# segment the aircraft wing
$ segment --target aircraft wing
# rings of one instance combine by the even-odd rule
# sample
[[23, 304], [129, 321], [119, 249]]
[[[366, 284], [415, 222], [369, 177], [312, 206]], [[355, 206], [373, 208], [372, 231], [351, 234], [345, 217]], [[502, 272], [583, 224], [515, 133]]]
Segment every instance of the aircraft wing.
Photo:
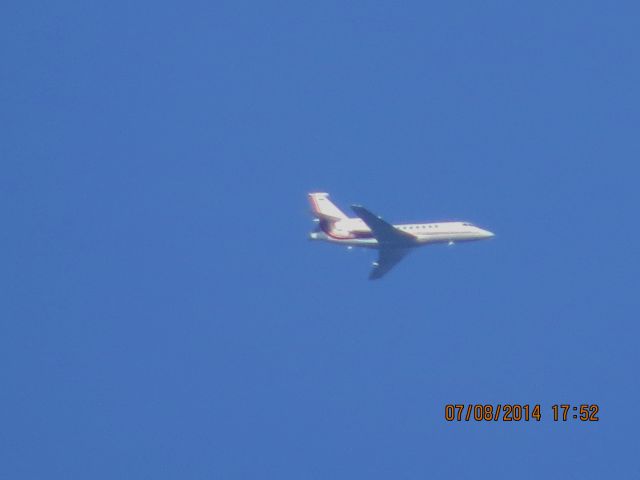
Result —
[[363, 207], [358, 205], [352, 205], [351, 207], [358, 217], [362, 219], [372, 231], [373, 235], [381, 245], [386, 244], [392, 244], [396, 246], [409, 246], [415, 242], [415, 237], [409, 233], [399, 230], [392, 225]]
[[387, 273], [405, 256], [411, 251], [407, 248], [399, 248], [385, 247], [380, 249], [379, 250], [379, 255], [378, 259], [370, 273], [369, 278], [371, 280], [379, 279]]

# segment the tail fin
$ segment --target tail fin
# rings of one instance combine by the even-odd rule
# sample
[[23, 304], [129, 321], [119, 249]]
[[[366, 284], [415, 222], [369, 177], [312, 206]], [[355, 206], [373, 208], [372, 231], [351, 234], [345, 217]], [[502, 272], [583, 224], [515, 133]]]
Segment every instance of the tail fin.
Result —
[[309, 193], [309, 199], [314, 215], [322, 220], [337, 221], [349, 218], [339, 208], [328, 199], [329, 195], [328, 193]]

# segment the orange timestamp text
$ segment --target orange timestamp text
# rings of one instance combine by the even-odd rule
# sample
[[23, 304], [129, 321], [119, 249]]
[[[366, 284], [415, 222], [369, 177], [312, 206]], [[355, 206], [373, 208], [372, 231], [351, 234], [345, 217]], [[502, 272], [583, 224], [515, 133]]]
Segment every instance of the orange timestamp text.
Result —
[[[474, 421], [500, 422], [541, 421], [543, 416], [541, 404], [445, 404], [444, 419], [449, 422]], [[598, 414], [600, 410], [598, 404], [582, 404], [578, 405], [564, 404], [555, 404], [551, 406], [552, 419], [557, 422], [561, 421], [576, 420], [584, 422], [599, 422]]]

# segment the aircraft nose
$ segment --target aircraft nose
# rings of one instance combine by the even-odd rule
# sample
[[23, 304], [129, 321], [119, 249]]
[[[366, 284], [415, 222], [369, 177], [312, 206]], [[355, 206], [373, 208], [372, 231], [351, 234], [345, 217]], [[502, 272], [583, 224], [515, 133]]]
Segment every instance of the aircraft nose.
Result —
[[482, 230], [483, 238], [491, 238], [495, 236], [496, 235], [492, 232], [487, 230]]

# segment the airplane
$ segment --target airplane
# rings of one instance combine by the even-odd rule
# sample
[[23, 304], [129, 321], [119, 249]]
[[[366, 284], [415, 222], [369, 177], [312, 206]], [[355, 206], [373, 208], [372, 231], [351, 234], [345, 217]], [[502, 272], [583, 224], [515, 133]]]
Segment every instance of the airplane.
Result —
[[309, 239], [328, 242], [352, 247], [364, 247], [378, 250], [378, 257], [369, 276], [370, 280], [379, 279], [387, 273], [414, 248], [437, 243], [447, 243], [451, 245], [457, 242], [477, 241], [494, 237], [494, 233], [476, 226], [468, 222], [448, 222], [392, 225], [360, 205], [350, 205], [358, 218], [350, 218], [333, 203], [329, 199], [329, 194], [324, 192], [308, 193], [313, 215], [319, 227], [309, 234]]

